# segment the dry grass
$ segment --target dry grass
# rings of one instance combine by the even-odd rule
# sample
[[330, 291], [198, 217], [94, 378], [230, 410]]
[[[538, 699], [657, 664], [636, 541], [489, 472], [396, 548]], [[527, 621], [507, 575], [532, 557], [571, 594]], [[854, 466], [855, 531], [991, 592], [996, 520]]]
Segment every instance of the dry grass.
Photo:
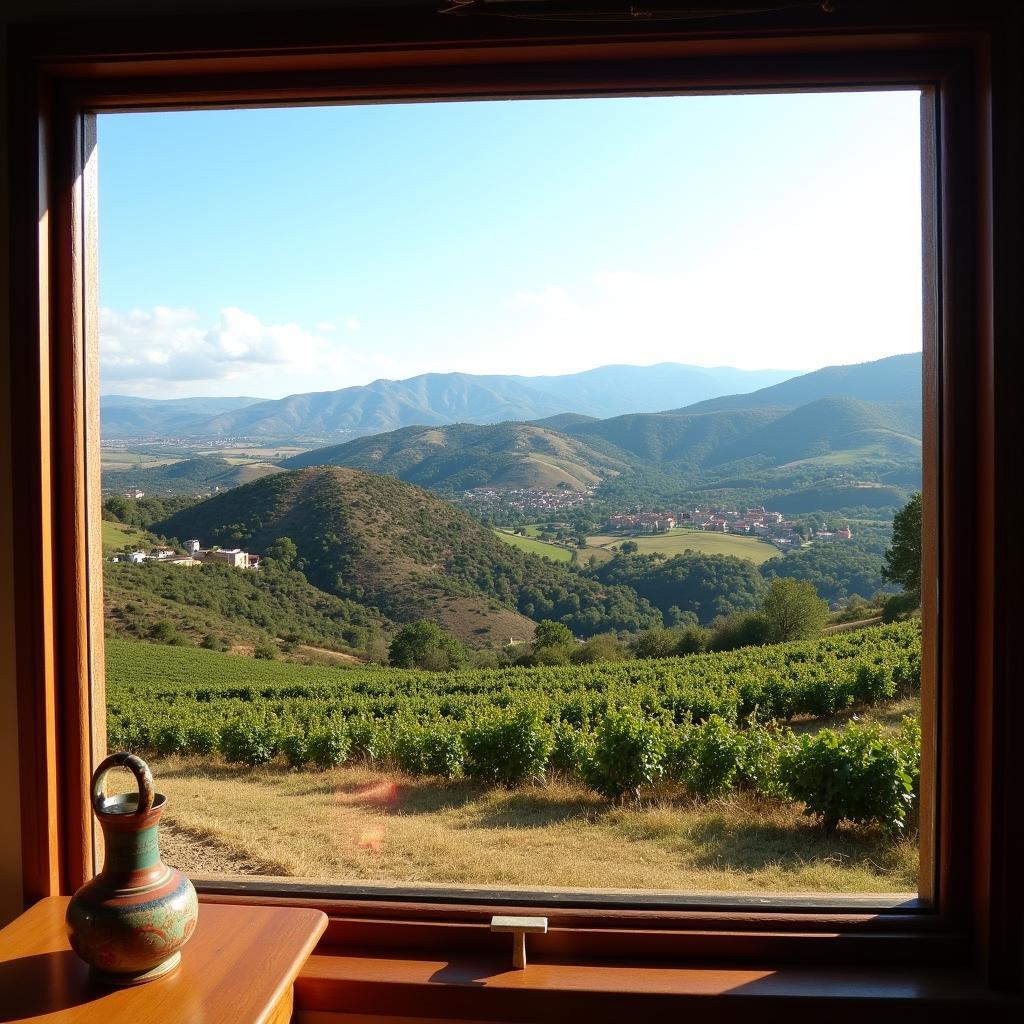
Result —
[[272, 866], [275, 873], [340, 881], [629, 890], [849, 893], [860, 892], [908, 893], [916, 889], [917, 847], [910, 839], [892, 843], [873, 830], [843, 829], [828, 837], [793, 806], [764, 802], [742, 795], [703, 806], [659, 799], [640, 807], [614, 807], [584, 789], [565, 783], [512, 791], [488, 790], [470, 783], [416, 780], [366, 767], [350, 767], [324, 773], [296, 773], [276, 765], [247, 770], [208, 760], [169, 758], [152, 764], [159, 788], [169, 799], [168, 817], [178, 837], [194, 844], [193, 863], [229, 871], [233, 859]]

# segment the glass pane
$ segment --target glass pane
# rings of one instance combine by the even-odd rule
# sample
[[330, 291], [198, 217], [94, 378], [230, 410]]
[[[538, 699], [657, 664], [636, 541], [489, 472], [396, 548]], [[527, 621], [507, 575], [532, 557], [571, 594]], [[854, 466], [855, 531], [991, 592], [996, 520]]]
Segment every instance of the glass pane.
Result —
[[100, 118], [102, 461], [108, 747], [142, 752], [168, 800], [162, 839], [167, 860], [194, 875], [250, 874], [401, 885], [644, 892], [913, 893], [918, 882], [922, 376], [920, 94], [901, 92], [546, 100], [105, 115]]

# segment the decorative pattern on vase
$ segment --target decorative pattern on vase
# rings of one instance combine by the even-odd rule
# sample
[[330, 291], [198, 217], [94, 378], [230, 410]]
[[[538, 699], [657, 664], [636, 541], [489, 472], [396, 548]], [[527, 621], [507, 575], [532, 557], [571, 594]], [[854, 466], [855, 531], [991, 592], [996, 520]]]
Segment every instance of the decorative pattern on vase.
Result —
[[[105, 856], [103, 870], [76, 893], [69, 904], [66, 921], [72, 948], [91, 966], [98, 979], [118, 986], [139, 984], [170, 973], [180, 962], [180, 951], [193, 932], [198, 918], [198, 901], [192, 884], [181, 872], [163, 864], [159, 853], [158, 826], [167, 798], [154, 792], [152, 776], [146, 763], [135, 755], [122, 751], [107, 757], [95, 771], [92, 782], [92, 804], [104, 834]], [[101, 784], [108, 770], [120, 766], [130, 769], [138, 781], [139, 794], [104, 798]]]

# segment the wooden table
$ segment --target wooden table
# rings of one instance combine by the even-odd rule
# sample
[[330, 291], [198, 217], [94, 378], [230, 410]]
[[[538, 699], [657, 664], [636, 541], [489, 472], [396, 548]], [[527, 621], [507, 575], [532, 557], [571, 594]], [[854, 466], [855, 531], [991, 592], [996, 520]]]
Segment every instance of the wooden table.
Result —
[[112, 990], [96, 986], [90, 979], [87, 967], [70, 948], [63, 925], [68, 898], [56, 897], [42, 900], [0, 932], [0, 1022], [38, 1022], [48, 1024], [268, 1024], [283, 1024], [291, 1019], [293, 981], [326, 927], [327, 916], [316, 910], [202, 904], [196, 932], [182, 951], [182, 965], [171, 975], [142, 986]]

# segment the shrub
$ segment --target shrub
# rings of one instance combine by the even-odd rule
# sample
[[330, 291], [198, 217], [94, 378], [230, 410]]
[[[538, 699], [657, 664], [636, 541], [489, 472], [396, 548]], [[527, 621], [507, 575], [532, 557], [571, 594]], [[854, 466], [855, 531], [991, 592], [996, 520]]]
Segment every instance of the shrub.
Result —
[[308, 740], [308, 750], [309, 758], [319, 769], [324, 770], [337, 767], [343, 764], [349, 752], [350, 747], [349, 738], [345, 731], [335, 726], [328, 726], [310, 733]]
[[685, 627], [680, 631], [674, 654], [684, 656], [704, 652], [708, 647], [710, 634], [708, 630], [694, 624]]
[[634, 657], [644, 659], [668, 658], [676, 654], [681, 635], [676, 631], [662, 627], [657, 627], [640, 632], [634, 639], [632, 649]]
[[572, 723], [563, 719], [559, 722], [554, 731], [552, 751], [550, 757], [550, 766], [557, 771], [570, 776], [582, 777], [591, 754], [592, 746], [592, 736]]
[[792, 732], [780, 729], [776, 725], [762, 726], [755, 722], [737, 736], [739, 743], [737, 770], [735, 781], [738, 786], [769, 797], [784, 798], [787, 794], [780, 775], [780, 759], [784, 750], [794, 742]]
[[161, 726], [157, 729], [153, 739], [153, 747], [156, 753], [162, 755], [182, 753], [188, 749], [188, 736], [184, 724], [173, 722]]
[[184, 643], [184, 639], [170, 620], [162, 619], [154, 623], [150, 628], [148, 634], [151, 639], [157, 642], [172, 645], [180, 645]]
[[554, 742], [550, 729], [532, 708], [507, 709], [478, 720], [465, 731], [464, 740], [466, 751], [466, 773], [477, 780], [511, 787], [543, 775]]
[[656, 723], [646, 718], [638, 708], [627, 708], [620, 710], [609, 710], [596, 730], [593, 751], [585, 768], [585, 777], [587, 784], [604, 796], [615, 799], [629, 792], [638, 800], [640, 787], [657, 781], [662, 775], [665, 750], [661, 727]]
[[571, 664], [591, 664], [601, 662], [622, 660], [626, 655], [626, 650], [613, 634], [602, 634], [588, 640], [572, 649], [569, 658]]
[[303, 733], [288, 733], [281, 741], [281, 749], [289, 766], [294, 769], [301, 769], [310, 761], [309, 740]]
[[253, 658], [264, 660], [276, 660], [278, 656], [278, 649], [273, 643], [267, 642], [261, 642], [254, 647]]
[[279, 740], [276, 727], [262, 722], [247, 720], [236, 720], [226, 725], [220, 733], [220, 748], [226, 760], [230, 762], [256, 766], [271, 761], [277, 752]]
[[436, 723], [429, 725], [407, 725], [400, 728], [395, 738], [393, 749], [396, 762], [401, 769], [415, 776], [430, 775], [451, 779], [461, 774], [465, 753], [461, 738], [456, 730]]
[[726, 651], [748, 646], [764, 645], [770, 641], [770, 628], [767, 619], [759, 613], [736, 613], [716, 619], [707, 642], [707, 651]]
[[806, 804], [805, 813], [819, 818], [826, 831], [834, 831], [842, 819], [861, 824], [876, 823], [888, 833], [902, 830], [914, 802], [920, 750], [919, 735], [909, 728], [897, 739], [885, 738], [878, 726], [858, 726], [852, 723], [843, 731], [825, 729], [813, 736], [803, 735], [780, 759], [780, 777], [791, 797]]
[[677, 729], [670, 743], [667, 760], [671, 778], [686, 787], [694, 796], [705, 798], [720, 796], [732, 789], [741, 764], [742, 742], [741, 735], [720, 715], [711, 715], [707, 720], [696, 726], [686, 723]]
[[915, 592], [904, 592], [887, 598], [883, 604], [882, 619], [884, 623], [891, 623], [907, 617], [920, 606], [921, 601], [920, 594]]
[[187, 738], [186, 743], [186, 753], [201, 755], [208, 755], [213, 753], [218, 749], [220, 736], [217, 729], [212, 722], [196, 721], [189, 724], [186, 729]]
[[374, 718], [363, 716], [358, 716], [348, 720], [346, 727], [350, 743], [350, 756], [355, 757], [361, 757], [375, 762], [382, 756], [385, 738], [378, 722]]

